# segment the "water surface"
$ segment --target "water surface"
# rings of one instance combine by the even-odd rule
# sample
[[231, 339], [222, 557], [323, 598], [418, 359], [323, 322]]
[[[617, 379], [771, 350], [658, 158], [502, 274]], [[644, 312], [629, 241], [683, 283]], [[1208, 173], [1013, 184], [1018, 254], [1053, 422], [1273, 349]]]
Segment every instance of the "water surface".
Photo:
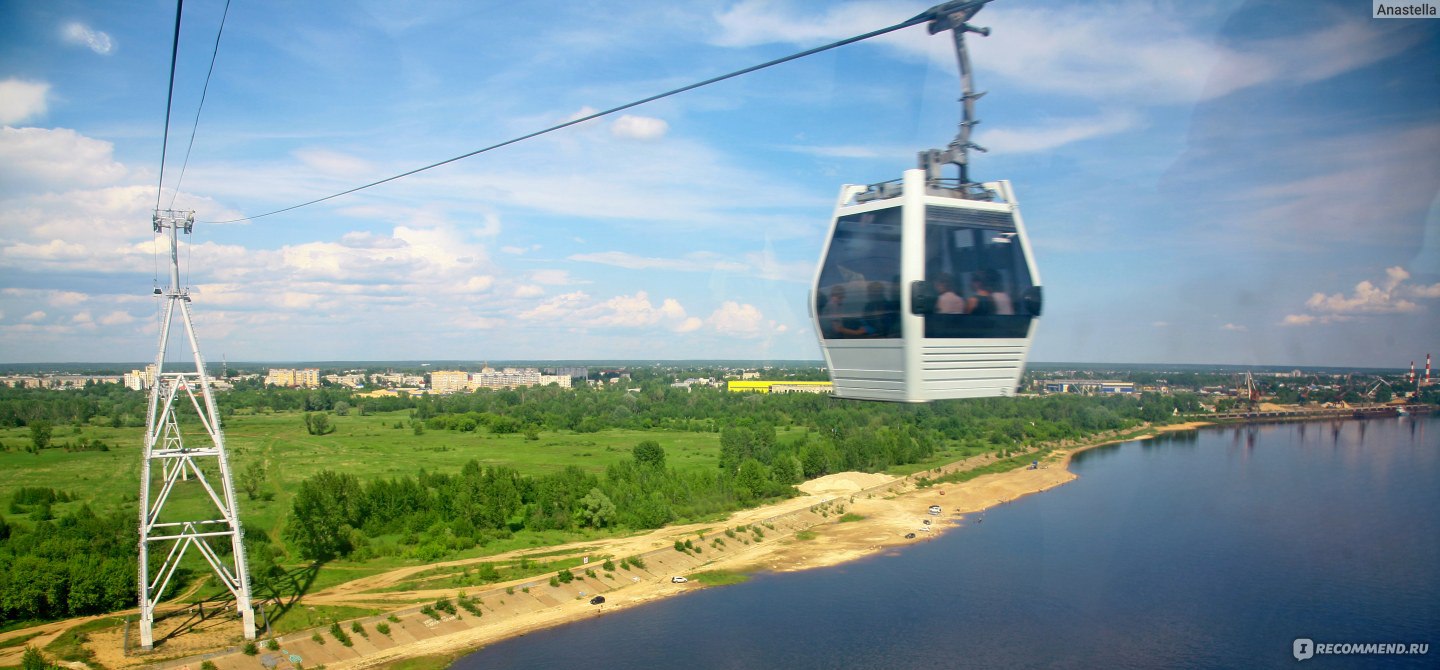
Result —
[[1440, 658], [1440, 416], [1211, 429], [1086, 451], [1073, 459], [1078, 481], [1001, 506], [932, 541], [829, 569], [754, 577], [749, 583], [695, 593], [502, 642], [457, 661], [456, 668], [878, 668], [1032, 667], [1215, 668], [1293, 665], [1292, 642], [1300, 636], [1322, 642], [1431, 642], [1427, 657], [1315, 657], [1303, 667], [1434, 667]]

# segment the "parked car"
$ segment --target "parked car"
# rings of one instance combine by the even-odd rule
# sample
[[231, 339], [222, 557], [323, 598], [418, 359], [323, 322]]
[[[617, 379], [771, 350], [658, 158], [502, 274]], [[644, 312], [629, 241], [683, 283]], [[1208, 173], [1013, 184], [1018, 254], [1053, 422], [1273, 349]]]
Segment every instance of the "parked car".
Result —
[[929, 514], [934, 515], [940, 515], [943, 509], [938, 505], [931, 505], [928, 510]]
[[671, 580], [672, 583], [680, 584], [687, 583], [688, 579], [682, 576], [673, 576]]
[[916, 537], [916, 533], [912, 532], [905, 535], [905, 539], [915, 539]]
[[595, 595], [589, 602], [593, 605], [597, 605], [602, 604], [606, 601], [605, 597], [600, 595]]

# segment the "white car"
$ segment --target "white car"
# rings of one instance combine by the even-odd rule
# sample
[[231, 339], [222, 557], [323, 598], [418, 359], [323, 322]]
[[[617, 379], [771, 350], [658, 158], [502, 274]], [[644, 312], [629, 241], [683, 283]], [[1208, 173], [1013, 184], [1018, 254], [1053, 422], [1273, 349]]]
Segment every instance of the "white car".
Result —
[[682, 576], [674, 576], [671, 580], [672, 583], [680, 584], [687, 583], [688, 579]]

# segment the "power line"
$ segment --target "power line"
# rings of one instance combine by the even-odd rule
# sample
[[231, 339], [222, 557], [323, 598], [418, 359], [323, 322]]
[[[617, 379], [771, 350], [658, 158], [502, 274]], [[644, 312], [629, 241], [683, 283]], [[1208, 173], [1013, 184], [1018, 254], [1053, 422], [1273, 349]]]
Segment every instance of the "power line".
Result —
[[393, 181], [490, 151], [665, 98], [791, 61], [930, 21], [936, 18], [937, 7], [927, 11], [908, 20], [891, 26], [834, 42], [661, 93], [562, 123], [444, 160], [306, 202], [260, 214], [234, 219], [207, 223], [223, 224], [262, 218], [312, 205]]
[[230, 5], [230, 0], [226, 0], [215, 42], [212, 56], [199, 103], [182, 167], [172, 194], [171, 208], [173, 209], [174, 203], [181, 186], [198, 128], [198, 124], [208, 91], [208, 87], [218, 54], [218, 50], [228, 14], [228, 9]]
[[177, 0], [177, 8], [172, 48], [172, 58], [170, 68], [164, 131], [162, 135], [162, 158], [159, 173], [159, 183], [157, 187], [156, 210], [158, 210], [163, 191], [163, 180], [168, 141], [168, 133], [173, 96], [175, 75], [183, 7], [183, 0]]

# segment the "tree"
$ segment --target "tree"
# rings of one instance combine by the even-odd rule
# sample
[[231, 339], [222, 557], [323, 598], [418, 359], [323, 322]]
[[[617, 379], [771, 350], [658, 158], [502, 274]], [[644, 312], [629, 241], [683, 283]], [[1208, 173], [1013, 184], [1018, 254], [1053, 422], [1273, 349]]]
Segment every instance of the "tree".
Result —
[[266, 473], [263, 465], [260, 461], [256, 461], [249, 464], [241, 473], [238, 479], [240, 487], [244, 490], [249, 498], [252, 500], [259, 498], [259, 490], [265, 480]]
[[616, 512], [616, 508], [612, 501], [598, 488], [591, 488], [588, 494], [579, 501], [579, 518], [584, 525], [596, 528], [602, 528], [613, 522]]
[[658, 469], [664, 469], [666, 455], [664, 449], [658, 442], [651, 440], [645, 440], [636, 445], [632, 451], [633, 457], [637, 465]]
[[361, 492], [358, 480], [354, 475], [336, 473], [327, 469], [301, 482], [293, 503], [292, 514], [284, 532], [287, 539], [296, 543], [303, 557], [318, 560], [325, 560], [347, 554], [352, 548], [350, 540], [351, 532], [358, 522]]
[[742, 499], [749, 500], [767, 495], [770, 487], [770, 472], [766, 466], [753, 458], [747, 458], [740, 465], [736, 478], [736, 485], [740, 492]]
[[333, 410], [336, 416], [347, 416], [351, 407], [346, 401], [336, 401], [333, 406]]
[[36, 451], [44, 449], [50, 445], [53, 431], [53, 426], [50, 421], [34, 421], [29, 426], [32, 445]]
[[304, 420], [307, 431], [310, 435], [325, 435], [333, 432], [337, 429], [329, 424], [328, 415], [322, 412], [315, 413], [305, 413]]

